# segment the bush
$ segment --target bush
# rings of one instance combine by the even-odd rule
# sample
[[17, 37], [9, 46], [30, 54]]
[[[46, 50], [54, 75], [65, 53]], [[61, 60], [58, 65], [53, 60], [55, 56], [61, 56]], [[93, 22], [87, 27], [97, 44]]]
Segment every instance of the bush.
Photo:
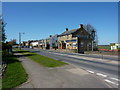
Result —
[[4, 57], [8, 56], [12, 54], [12, 46], [8, 44], [4, 43], [2, 43], [2, 56]]

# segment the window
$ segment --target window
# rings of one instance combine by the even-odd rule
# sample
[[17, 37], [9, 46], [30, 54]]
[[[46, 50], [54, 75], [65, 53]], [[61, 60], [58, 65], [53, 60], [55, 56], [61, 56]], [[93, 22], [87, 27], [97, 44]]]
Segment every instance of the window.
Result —
[[62, 37], [60, 37], [60, 40], [62, 40]]
[[84, 42], [81, 42], [81, 47], [85, 46], [84, 45]]
[[66, 39], [68, 39], [68, 35], [66, 35]]

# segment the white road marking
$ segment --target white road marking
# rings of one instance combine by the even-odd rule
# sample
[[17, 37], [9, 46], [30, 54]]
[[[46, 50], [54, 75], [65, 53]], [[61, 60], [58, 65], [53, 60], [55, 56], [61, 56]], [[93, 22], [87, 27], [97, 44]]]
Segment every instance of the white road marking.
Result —
[[65, 55], [66, 54], [54, 53], [53, 54], [61, 55]]
[[94, 72], [89, 70], [87, 70], [88, 72], [94, 74]]
[[[73, 56], [65, 54], [58, 53], [54, 53], [52, 54], [61, 55], [73, 57], [78, 58], [80, 57], [74, 56]], [[120, 84], [116, 84], [116, 83], [111, 81], [107, 79], [105, 79], [106, 82], [114, 84], [118, 86]], [[108, 76], [101, 73], [97, 73], [95, 74], [103, 77], [107, 77]], [[93, 74], [96, 73], [90, 70], [87, 70], [89, 73]], [[118, 81], [120, 81], [119, 79], [113, 78], [111, 76], [111, 79]], [[48, 52], [51, 53], [53, 52]], [[87, 58], [82, 58], [85, 59]]]
[[117, 80], [115, 81], [120, 81], [119, 79], [111, 77], [110, 79]]
[[100, 73], [95, 73], [100, 76], [106, 77], [108, 76]]
[[105, 83], [106, 82], [116, 85], [120, 85], [119, 84], [115, 84], [117, 83], [111, 81], [107, 79], [105, 79]]
[[120, 84], [115, 84], [118, 86]]

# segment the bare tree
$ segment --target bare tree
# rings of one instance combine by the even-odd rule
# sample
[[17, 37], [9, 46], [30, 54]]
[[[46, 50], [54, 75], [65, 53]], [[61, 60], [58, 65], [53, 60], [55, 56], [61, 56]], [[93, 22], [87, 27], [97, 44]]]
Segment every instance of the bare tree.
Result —
[[98, 43], [98, 39], [97, 30], [90, 24], [86, 24], [88, 25], [84, 25], [85, 30], [87, 30], [90, 35], [90, 36], [93, 40], [94, 46], [96, 46], [97, 48]]
[[92, 25], [88, 24], [86, 25], [84, 25], [85, 30], [86, 30], [90, 33], [93, 29], [94, 31], [94, 27]]

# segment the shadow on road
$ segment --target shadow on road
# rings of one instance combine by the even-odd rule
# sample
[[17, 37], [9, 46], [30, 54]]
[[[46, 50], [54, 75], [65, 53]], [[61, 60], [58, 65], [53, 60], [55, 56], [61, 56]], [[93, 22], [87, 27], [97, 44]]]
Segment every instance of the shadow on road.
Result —
[[25, 53], [30, 51], [13, 51], [13, 53]]
[[36, 54], [26, 54], [24, 55], [16, 55], [16, 57], [20, 58], [21, 57], [32, 56]]

